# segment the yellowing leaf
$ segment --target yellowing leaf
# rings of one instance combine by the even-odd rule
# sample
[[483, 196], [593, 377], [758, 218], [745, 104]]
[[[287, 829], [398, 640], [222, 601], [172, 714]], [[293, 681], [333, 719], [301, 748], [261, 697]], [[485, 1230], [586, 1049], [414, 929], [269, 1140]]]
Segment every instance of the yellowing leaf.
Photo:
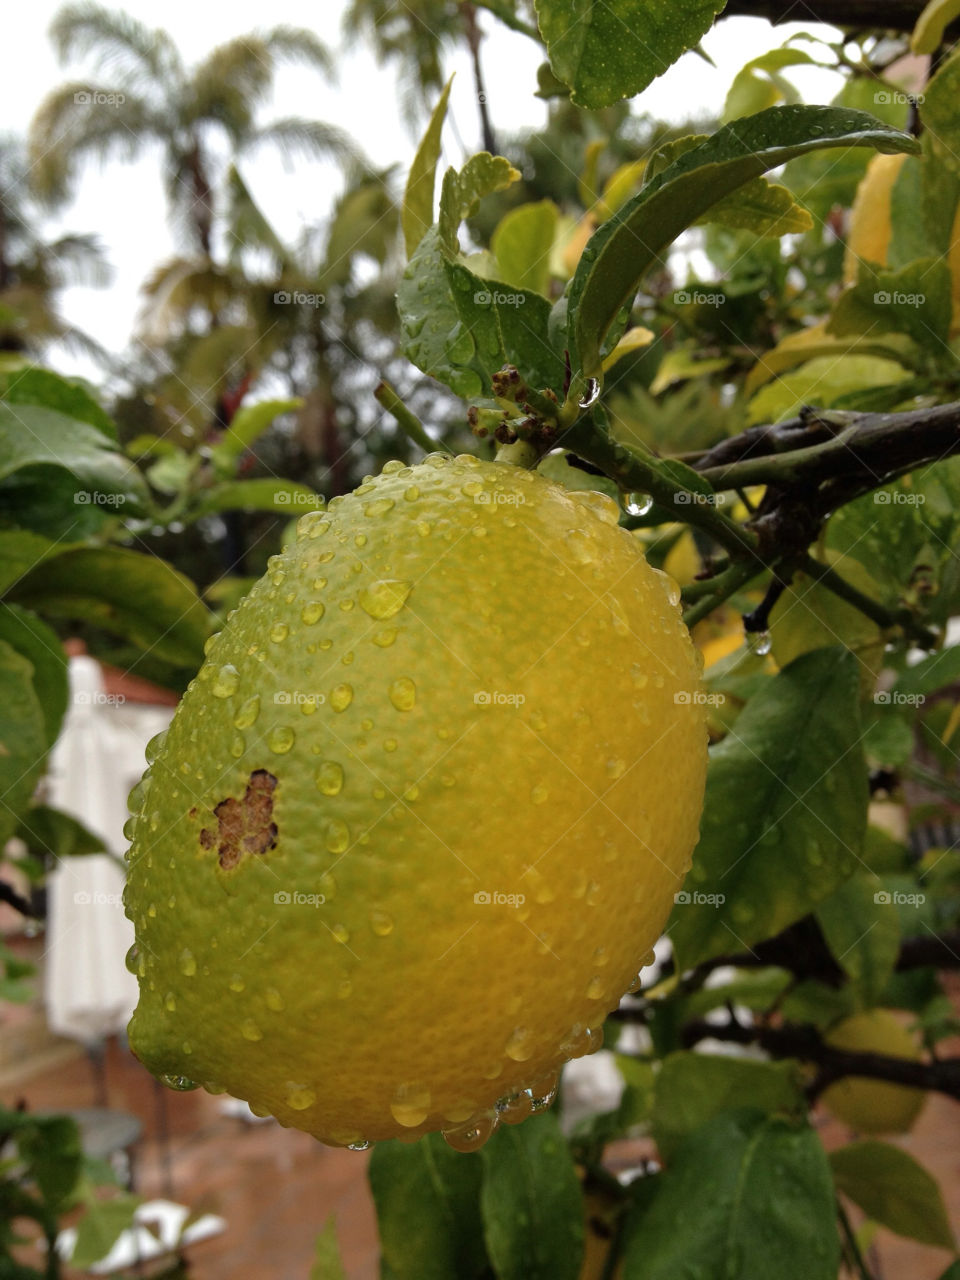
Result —
[[873, 355], [904, 361], [910, 357], [912, 342], [898, 334], [871, 340], [862, 334], [848, 335], [834, 335], [826, 331], [826, 320], [789, 335], [760, 357], [747, 376], [744, 385], [745, 394], [749, 397], [769, 380], [786, 370], [818, 357], [837, 356], [852, 354]]
[[665, 356], [650, 387], [650, 392], [656, 395], [675, 383], [723, 370], [731, 364], [731, 357], [713, 357], [697, 360], [693, 351], [682, 349], [670, 352]]
[[946, 27], [960, 16], [960, 0], [930, 0], [918, 18], [911, 37], [911, 50], [916, 54], [921, 55], [934, 53], [942, 41]]
[[624, 356], [648, 345], [655, 340], [656, 334], [651, 330], [642, 326], [636, 326], [627, 330], [614, 348], [603, 361], [602, 367], [605, 373], [611, 368]]
[[639, 187], [643, 178], [647, 163], [645, 159], [626, 163], [615, 170], [604, 186], [602, 197], [597, 203], [594, 210], [598, 221], [602, 222], [614, 214]]
[[872, 158], [858, 186], [851, 212], [844, 259], [843, 282], [849, 284], [856, 281], [861, 261], [886, 266], [891, 234], [891, 198], [893, 188], [906, 156], [878, 154]]

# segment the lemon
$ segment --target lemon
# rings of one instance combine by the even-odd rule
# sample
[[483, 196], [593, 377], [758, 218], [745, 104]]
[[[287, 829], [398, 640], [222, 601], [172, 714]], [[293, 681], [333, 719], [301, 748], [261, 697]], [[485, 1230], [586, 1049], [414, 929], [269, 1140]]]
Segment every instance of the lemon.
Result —
[[330, 1144], [349, 1145], [440, 1129], [459, 1150], [479, 1146], [500, 1120], [517, 1121], [550, 1101], [561, 1063], [598, 1047], [605, 1015], [635, 982], [691, 860], [702, 800], [707, 751], [695, 652], [679, 615], [677, 585], [647, 565], [608, 496], [568, 492], [535, 473], [504, 464], [434, 455], [415, 467], [388, 462], [382, 475], [299, 521], [297, 536], [209, 644], [207, 661], [187, 691], [134, 796], [126, 908], [135, 925], [140, 1000], [130, 1026], [131, 1047], [148, 1068], [174, 1087], [224, 1090]]
[[[865, 1077], [849, 1076], [836, 1082], [823, 1091], [822, 1102], [833, 1114], [858, 1132], [867, 1134], [905, 1132], [911, 1128], [924, 1104], [926, 1095], [923, 1090]], [[870, 1052], [916, 1061], [922, 1058], [916, 1039], [901, 1023], [894, 1012], [886, 1009], [873, 1009], [850, 1017], [833, 1027], [825, 1038], [827, 1043], [837, 1048], [855, 1051]]]

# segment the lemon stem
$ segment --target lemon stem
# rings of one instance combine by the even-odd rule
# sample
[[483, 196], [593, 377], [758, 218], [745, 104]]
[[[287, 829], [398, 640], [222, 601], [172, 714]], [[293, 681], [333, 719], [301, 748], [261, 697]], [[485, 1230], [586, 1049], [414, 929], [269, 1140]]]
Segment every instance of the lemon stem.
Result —
[[439, 443], [431, 439], [422, 423], [405, 404], [394, 388], [385, 381], [381, 381], [374, 392], [375, 397], [384, 409], [391, 414], [405, 435], [415, 444], [428, 453], [435, 451]]
[[498, 449], [494, 461], [502, 463], [506, 463], [526, 469], [531, 470], [535, 468], [540, 458], [540, 453], [531, 442], [523, 440], [518, 440], [512, 443], [503, 445]]

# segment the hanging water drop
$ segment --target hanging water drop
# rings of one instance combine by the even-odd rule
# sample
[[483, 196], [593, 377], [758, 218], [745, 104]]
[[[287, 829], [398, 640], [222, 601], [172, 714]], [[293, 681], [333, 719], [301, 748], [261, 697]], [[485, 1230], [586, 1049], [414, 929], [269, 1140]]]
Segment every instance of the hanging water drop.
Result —
[[749, 651], [758, 656], [765, 656], [770, 653], [772, 645], [772, 638], [769, 629], [760, 631], [745, 631], [746, 644]]
[[653, 497], [649, 494], [638, 492], [629, 492], [621, 496], [621, 504], [626, 514], [633, 517], [644, 517], [652, 510], [654, 503]]

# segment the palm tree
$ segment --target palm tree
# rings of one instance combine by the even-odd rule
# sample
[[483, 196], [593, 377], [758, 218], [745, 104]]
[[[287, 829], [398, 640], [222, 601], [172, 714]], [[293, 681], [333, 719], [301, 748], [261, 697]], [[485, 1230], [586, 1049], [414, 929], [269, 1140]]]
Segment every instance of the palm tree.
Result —
[[217, 47], [195, 67], [185, 67], [168, 33], [151, 28], [129, 15], [83, 0], [60, 9], [51, 27], [51, 37], [62, 62], [91, 54], [103, 83], [71, 82], [53, 91], [39, 107], [30, 129], [31, 183], [38, 195], [53, 203], [68, 197], [82, 164], [90, 159], [132, 158], [153, 140], [163, 147], [166, 185], [171, 214], [185, 233], [191, 248], [210, 258], [218, 168], [213, 147], [219, 132], [234, 156], [264, 144], [317, 157], [343, 159], [354, 154], [348, 137], [333, 125], [292, 117], [260, 126], [255, 115], [271, 89], [279, 62], [296, 60], [330, 77], [333, 63], [325, 46], [310, 31], [284, 26], [234, 39]]
[[94, 236], [66, 235], [51, 241], [42, 240], [34, 230], [40, 219], [40, 211], [31, 207], [28, 188], [28, 164], [24, 144], [18, 137], [0, 136], [0, 350], [34, 354], [55, 341], [105, 362], [105, 353], [91, 338], [64, 321], [57, 311], [56, 298], [58, 291], [72, 284], [103, 285], [109, 282], [109, 272], [101, 247]]

